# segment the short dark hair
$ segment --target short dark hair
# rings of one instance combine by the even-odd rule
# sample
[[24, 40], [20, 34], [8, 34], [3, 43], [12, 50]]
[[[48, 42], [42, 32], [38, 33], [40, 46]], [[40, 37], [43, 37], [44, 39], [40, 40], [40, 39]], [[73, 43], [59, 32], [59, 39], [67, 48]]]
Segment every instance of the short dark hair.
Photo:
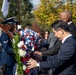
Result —
[[69, 27], [67, 23], [61, 20], [58, 20], [56, 21], [51, 25], [52, 29], [53, 27], [55, 31], [56, 29], [56, 31], [60, 28], [68, 32], [69, 32]]

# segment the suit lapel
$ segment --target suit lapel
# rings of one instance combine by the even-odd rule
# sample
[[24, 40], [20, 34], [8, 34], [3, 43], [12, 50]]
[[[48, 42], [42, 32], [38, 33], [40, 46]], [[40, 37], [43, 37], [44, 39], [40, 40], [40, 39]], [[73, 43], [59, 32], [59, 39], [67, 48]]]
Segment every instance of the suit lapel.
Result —
[[65, 46], [63, 45], [70, 40], [71, 40], [72, 36], [68, 37], [64, 42], [64, 44], [63, 42], [60, 48], [60, 49]]

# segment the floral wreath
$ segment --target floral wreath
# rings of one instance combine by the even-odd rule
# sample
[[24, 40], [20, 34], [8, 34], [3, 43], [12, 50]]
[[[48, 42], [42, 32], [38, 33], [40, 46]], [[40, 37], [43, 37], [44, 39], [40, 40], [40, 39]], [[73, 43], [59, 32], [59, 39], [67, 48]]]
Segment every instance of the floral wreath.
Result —
[[18, 33], [16, 33], [16, 35], [14, 37], [12, 47], [13, 45], [13, 50], [15, 54], [15, 58], [17, 63], [18, 64], [17, 69], [18, 74], [22, 74], [20, 75], [26, 74], [26, 75], [31, 71], [27, 69], [26, 68], [26, 63], [31, 57], [32, 52], [36, 49], [37, 45], [37, 33], [33, 31], [30, 29], [28, 30], [23, 30]]

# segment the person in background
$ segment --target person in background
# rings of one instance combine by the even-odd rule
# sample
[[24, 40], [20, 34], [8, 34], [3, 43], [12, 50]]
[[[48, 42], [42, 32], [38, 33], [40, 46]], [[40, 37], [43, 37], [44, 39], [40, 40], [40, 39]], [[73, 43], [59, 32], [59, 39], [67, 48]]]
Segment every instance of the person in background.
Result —
[[51, 25], [54, 33], [55, 34], [55, 38], [56, 36], [60, 41], [61, 39], [62, 45], [59, 50], [58, 54], [51, 56], [46, 56], [45, 60], [43, 56], [43, 61], [42, 62], [38, 62], [32, 59], [30, 59], [27, 63], [28, 66], [26, 67], [29, 69], [37, 67], [39, 67], [39, 69], [51, 69], [49, 68], [54, 69], [56, 70], [53, 71], [53, 75], [76, 75], [76, 57], [75, 59], [76, 55], [76, 40], [75, 39], [69, 31], [69, 27], [68, 26], [66, 22], [65, 24], [65, 22], [61, 20], [58, 20]]
[[48, 49], [49, 44], [48, 41], [49, 35], [49, 31], [47, 30], [45, 30], [43, 34], [43, 38], [41, 40], [39, 44], [40, 46], [40, 48], [39, 49], [41, 50], [37, 51], [35, 51], [35, 53], [39, 53], [39, 51], [41, 52]]
[[76, 40], [76, 27], [72, 19], [72, 14], [69, 10], [65, 10], [61, 12], [59, 16], [60, 20], [63, 20], [65, 23], [66, 21], [69, 27], [70, 32], [74, 37]]
[[43, 46], [42, 50], [47, 50], [49, 45], [48, 41], [49, 35], [49, 31], [47, 30], [44, 31], [44, 36], [42, 42], [42, 46]]

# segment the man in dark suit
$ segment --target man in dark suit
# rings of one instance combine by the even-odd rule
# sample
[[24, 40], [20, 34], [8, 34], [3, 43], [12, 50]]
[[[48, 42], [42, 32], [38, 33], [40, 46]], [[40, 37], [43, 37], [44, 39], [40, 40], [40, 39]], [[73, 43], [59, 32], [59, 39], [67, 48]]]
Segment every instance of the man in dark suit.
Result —
[[[62, 45], [59, 50], [58, 54], [51, 56], [46, 57], [46, 61], [40, 62], [39, 63], [32, 59], [30, 59], [27, 63], [28, 66], [26, 67], [29, 69], [33, 68], [38, 67], [41, 69], [47, 69], [51, 68], [51, 69], [55, 68], [54, 73], [53, 71], [53, 75], [72, 75], [76, 75], [76, 41], [73, 37], [71, 33], [70, 34], [69, 29], [67, 23], [65, 23], [65, 22], [61, 20], [58, 20], [52, 24], [52, 28], [54, 33], [55, 33], [55, 37], [56, 37], [60, 40], [62, 41]], [[71, 60], [70, 61], [70, 62], [67, 61]], [[60, 66], [60, 69], [57, 68], [59, 68]], [[58, 71], [55, 70], [57, 69]], [[64, 65], [65, 64], [67, 65]], [[55, 73], [56, 71], [56, 74]], [[58, 72], [60, 73], [57, 73]]]
[[[66, 10], [65, 10], [61, 12], [59, 16], [60, 20], [62, 20], [68, 24], [70, 33], [74, 36], [75, 40], [76, 38], [76, 27], [73, 22], [72, 19], [72, 13], [70, 11]], [[49, 36], [53, 41], [53, 42], [49, 40], [49, 43], [50, 41], [52, 46], [53, 47], [49, 46], [49, 49], [41, 52], [36, 51], [38, 52], [35, 52], [35, 54], [44, 55], [54, 55], [58, 53], [60, 45], [61, 45], [61, 43], [56, 37], [56, 41], [54, 38], [55, 36], [53, 34]], [[53, 38], [52, 39], [52, 37], [53, 37]]]
[[[12, 43], [9, 36], [7, 35], [9, 34], [7, 34], [2, 30], [0, 37], [0, 41], [2, 46], [2, 50], [0, 54], [0, 66], [7, 65], [5, 66], [6, 68], [6, 69], [5, 72], [6, 70], [5, 75], [13, 75], [13, 68], [15, 64], [15, 61], [12, 48]], [[10, 19], [12, 18], [8, 19], [7, 21], [4, 21], [4, 25], [6, 25], [3, 27], [6, 27], [6, 29], [10, 30], [8, 29], [9, 27], [7, 25], [7, 24], [10, 20], [11, 19], [12, 20], [14, 18]]]

